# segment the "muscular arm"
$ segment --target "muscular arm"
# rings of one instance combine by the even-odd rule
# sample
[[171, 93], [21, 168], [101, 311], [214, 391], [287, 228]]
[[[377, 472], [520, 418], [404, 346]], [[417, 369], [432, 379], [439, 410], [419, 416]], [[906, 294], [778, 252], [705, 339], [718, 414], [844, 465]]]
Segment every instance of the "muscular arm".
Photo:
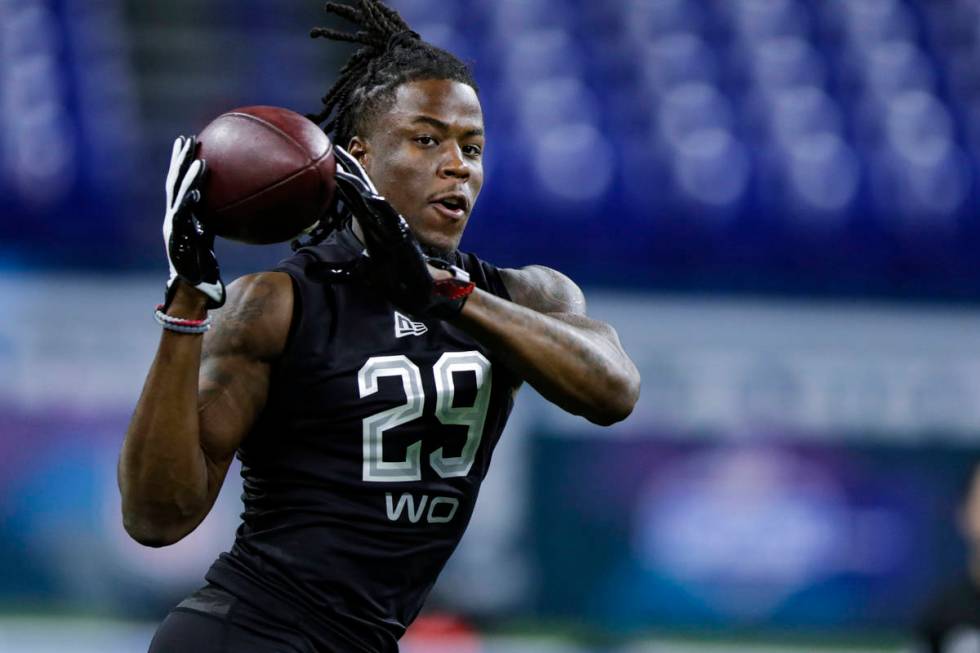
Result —
[[519, 270], [501, 270], [503, 280], [513, 301], [509, 302], [479, 289], [471, 295], [455, 323], [492, 349], [499, 357], [546, 398], [562, 408], [598, 424], [608, 425], [626, 418], [638, 399], [640, 380], [637, 369], [623, 349], [615, 330], [607, 324], [588, 318], [585, 314], [585, 299], [580, 289], [564, 275], [543, 266], [530, 266]]
[[[118, 464], [118, 480], [122, 497], [123, 522], [128, 533], [139, 542], [153, 547], [172, 544], [187, 535], [202, 521], [212, 507], [237, 448], [266, 402], [271, 364], [284, 348], [292, 314], [293, 293], [290, 279], [285, 273], [262, 273], [241, 278], [229, 286], [226, 305], [216, 316], [216, 323], [205, 337], [164, 331], [125, 438]], [[170, 314], [188, 318], [204, 316], [204, 295], [182, 286], [171, 307]]]

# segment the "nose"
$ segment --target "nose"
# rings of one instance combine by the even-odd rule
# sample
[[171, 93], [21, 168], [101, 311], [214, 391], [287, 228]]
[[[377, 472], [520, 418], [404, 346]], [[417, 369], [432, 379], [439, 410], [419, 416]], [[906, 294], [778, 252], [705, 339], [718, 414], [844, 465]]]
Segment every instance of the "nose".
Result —
[[465, 181], [470, 177], [471, 172], [469, 163], [463, 155], [462, 151], [459, 145], [455, 143], [451, 143], [447, 148], [447, 152], [441, 161], [439, 173], [440, 177], [456, 178]]

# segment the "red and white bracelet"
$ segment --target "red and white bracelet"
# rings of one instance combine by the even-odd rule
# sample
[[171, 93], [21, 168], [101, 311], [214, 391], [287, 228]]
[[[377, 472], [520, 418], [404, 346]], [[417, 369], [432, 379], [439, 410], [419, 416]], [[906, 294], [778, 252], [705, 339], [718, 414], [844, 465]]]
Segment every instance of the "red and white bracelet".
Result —
[[172, 317], [163, 312], [164, 305], [161, 304], [156, 307], [154, 314], [154, 318], [164, 329], [180, 333], [189, 334], [203, 334], [211, 328], [212, 319], [210, 315], [201, 320], [194, 320]]

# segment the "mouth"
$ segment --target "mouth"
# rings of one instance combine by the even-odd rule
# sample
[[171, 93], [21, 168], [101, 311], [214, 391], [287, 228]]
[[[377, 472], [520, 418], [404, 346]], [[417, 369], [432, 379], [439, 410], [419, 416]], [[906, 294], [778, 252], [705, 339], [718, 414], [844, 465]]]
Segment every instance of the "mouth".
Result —
[[469, 202], [466, 196], [461, 193], [446, 193], [437, 196], [430, 200], [430, 204], [441, 214], [452, 219], [461, 219], [467, 215], [469, 211]]

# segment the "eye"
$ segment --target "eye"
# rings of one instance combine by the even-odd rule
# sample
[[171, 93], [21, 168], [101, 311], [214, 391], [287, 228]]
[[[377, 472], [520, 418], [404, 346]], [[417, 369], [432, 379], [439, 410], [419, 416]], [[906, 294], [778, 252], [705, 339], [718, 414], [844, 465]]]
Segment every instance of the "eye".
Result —
[[432, 136], [426, 135], [417, 136], [417, 137], [413, 140], [424, 147], [428, 147], [437, 144], [436, 140]]
[[464, 154], [473, 158], [479, 158], [482, 154], [482, 148], [477, 145], [467, 145], [463, 147]]

